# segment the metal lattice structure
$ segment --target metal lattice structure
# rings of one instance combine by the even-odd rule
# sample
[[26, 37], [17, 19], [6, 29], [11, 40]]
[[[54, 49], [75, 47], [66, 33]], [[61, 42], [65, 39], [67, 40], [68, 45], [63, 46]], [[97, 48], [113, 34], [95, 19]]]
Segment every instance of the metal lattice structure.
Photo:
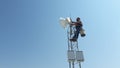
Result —
[[79, 51], [78, 45], [78, 41], [70, 41], [70, 40], [74, 34], [75, 30], [76, 29], [72, 26], [70, 24], [67, 31], [68, 43], [68, 50], [67, 54], [68, 56], [69, 68], [75, 68], [75, 64], [78, 63], [79, 64], [79, 68], [81, 68], [81, 62], [85, 61], [84, 60], [83, 53], [83, 51]]

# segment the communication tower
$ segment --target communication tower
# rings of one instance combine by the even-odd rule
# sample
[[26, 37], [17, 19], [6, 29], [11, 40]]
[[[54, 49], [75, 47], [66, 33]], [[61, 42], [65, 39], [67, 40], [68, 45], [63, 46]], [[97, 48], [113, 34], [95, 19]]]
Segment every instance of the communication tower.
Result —
[[73, 35], [75, 30], [74, 27], [73, 27], [69, 25], [67, 32], [68, 42], [68, 49], [67, 53], [69, 65], [69, 68], [75, 68], [75, 63], [78, 63], [79, 64], [79, 68], [81, 68], [81, 62], [85, 61], [84, 60], [83, 51], [80, 51], [78, 47], [78, 41], [70, 41], [71, 37], [72, 39], [72, 35]]
[[[81, 62], [85, 61], [84, 60], [83, 51], [80, 51], [78, 47], [78, 41], [77, 40], [75, 41], [70, 41], [70, 40], [73, 36], [75, 32], [75, 27], [70, 25], [72, 22], [70, 18], [68, 17], [69, 18], [64, 19], [66, 18], [60, 18], [60, 23], [62, 26], [62, 27], [66, 28], [68, 24], [67, 33], [68, 43], [68, 47], [67, 54], [69, 64], [69, 68], [75, 68], [75, 64], [79, 63], [77, 64], [79, 64], [79, 68], [81, 68]], [[84, 30], [80, 33], [82, 36], [82, 32], [84, 35]]]

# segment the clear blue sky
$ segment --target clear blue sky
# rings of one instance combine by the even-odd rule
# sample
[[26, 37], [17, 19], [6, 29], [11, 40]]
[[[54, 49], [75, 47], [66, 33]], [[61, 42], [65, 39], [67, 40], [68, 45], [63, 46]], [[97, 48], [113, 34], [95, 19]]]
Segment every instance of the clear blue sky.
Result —
[[120, 9], [119, 5], [120, 1], [118, 0], [0, 0], [0, 68], [68, 68], [67, 55], [67, 39], [66, 30], [65, 30], [60, 26], [59, 22], [59, 18], [62, 17], [69, 17], [69, 16], [74, 20], [76, 19], [75, 18], [79, 16], [84, 24], [84, 28], [86, 31], [87, 36], [84, 38], [79, 37], [79, 47], [84, 53], [85, 62], [82, 63], [82, 68], [120, 68], [120, 37]]

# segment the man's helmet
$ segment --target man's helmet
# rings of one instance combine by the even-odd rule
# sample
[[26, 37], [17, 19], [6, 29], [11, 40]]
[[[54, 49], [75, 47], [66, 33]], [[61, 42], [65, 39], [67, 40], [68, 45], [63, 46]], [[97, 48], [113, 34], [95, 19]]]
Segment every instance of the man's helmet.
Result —
[[78, 17], [77, 16], [76, 21], [79, 21], [81, 19]]

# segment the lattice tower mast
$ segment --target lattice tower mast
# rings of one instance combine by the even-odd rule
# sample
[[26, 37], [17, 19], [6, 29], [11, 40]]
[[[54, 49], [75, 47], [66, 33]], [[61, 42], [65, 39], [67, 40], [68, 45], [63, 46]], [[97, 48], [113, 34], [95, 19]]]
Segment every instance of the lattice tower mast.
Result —
[[70, 40], [74, 34], [75, 30], [76, 29], [72, 26], [70, 24], [67, 30], [68, 44], [68, 49], [67, 53], [69, 65], [69, 68], [75, 68], [75, 64], [78, 63], [79, 64], [79, 68], [81, 68], [81, 62], [85, 61], [84, 60], [83, 53], [83, 51], [79, 51], [78, 45], [78, 41], [70, 41]]

